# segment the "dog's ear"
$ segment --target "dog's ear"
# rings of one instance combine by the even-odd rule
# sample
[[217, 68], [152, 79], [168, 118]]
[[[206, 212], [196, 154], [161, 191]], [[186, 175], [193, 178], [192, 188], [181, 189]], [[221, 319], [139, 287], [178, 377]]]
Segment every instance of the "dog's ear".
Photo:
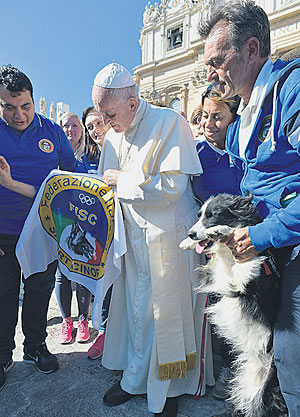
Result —
[[262, 220], [258, 213], [255, 205], [253, 204], [252, 199], [253, 195], [249, 191], [245, 197], [239, 196], [235, 196], [232, 202], [228, 208], [229, 211], [236, 215], [240, 217], [243, 223], [250, 226], [258, 223]]
[[249, 191], [247, 194], [248, 195], [244, 197], [240, 196], [236, 196], [234, 197], [230, 206], [230, 209], [233, 211], [244, 209], [252, 205], [252, 195]]

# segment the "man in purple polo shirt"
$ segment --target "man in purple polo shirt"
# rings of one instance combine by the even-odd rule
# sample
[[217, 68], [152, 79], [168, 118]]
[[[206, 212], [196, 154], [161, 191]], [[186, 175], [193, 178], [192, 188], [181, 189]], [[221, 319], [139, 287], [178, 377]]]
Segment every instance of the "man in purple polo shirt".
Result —
[[[18, 315], [19, 294], [21, 271], [15, 253], [16, 244], [38, 188], [51, 170], [58, 167], [63, 170], [73, 171], [76, 163], [72, 149], [66, 136], [59, 126], [43, 116], [36, 113], [34, 108], [32, 84], [26, 75], [12, 66], [0, 66], [0, 318], [0, 391], [5, 385], [7, 371], [13, 366], [12, 352], [15, 347], [14, 338]], [[51, 373], [59, 368], [57, 357], [49, 352], [45, 343], [48, 305], [54, 285], [57, 262], [52, 262], [46, 271], [35, 274], [24, 281], [24, 297], [22, 311], [22, 328], [25, 336], [24, 345], [24, 361], [36, 364], [38, 370], [44, 373]]]

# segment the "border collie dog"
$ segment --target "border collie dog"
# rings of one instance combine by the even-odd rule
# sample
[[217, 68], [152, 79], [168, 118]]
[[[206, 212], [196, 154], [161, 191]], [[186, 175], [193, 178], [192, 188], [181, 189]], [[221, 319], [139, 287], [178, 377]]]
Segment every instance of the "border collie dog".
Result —
[[199, 253], [204, 253], [210, 256], [207, 264], [199, 267], [199, 281], [196, 291], [217, 295], [218, 301], [207, 309], [211, 321], [216, 327], [217, 332], [231, 347], [235, 357], [233, 368], [233, 376], [230, 386], [230, 401], [233, 407], [234, 415], [248, 417], [280, 417], [287, 416], [287, 409], [280, 391], [273, 359], [272, 340], [272, 333], [280, 298], [280, 265], [272, 252], [266, 251], [249, 261], [242, 263], [235, 262], [230, 249], [222, 242], [222, 238], [229, 237], [235, 228], [239, 228], [254, 225], [262, 221], [255, 207], [251, 202], [252, 196], [243, 197], [226, 194], [220, 194], [206, 201], [199, 210], [199, 220], [188, 232], [189, 237], [182, 241], [180, 245], [181, 249], [195, 249]]

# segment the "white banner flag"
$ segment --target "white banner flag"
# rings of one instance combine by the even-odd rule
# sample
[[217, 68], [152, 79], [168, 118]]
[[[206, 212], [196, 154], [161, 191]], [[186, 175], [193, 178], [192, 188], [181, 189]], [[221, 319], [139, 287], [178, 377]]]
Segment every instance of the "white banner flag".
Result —
[[69, 279], [83, 285], [95, 296], [92, 315], [92, 322], [95, 329], [100, 329], [103, 298], [107, 290], [120, 275], [121, 265], [121, 257], [126, 251], [125, 234], [121, 209], [117, 198], [113, 190], [102, 181], [100, 176], [92, 174], [78, 174], [54, 169], [43, 182], [33, 204], [25, 223], [16, 248], [16, 254], [22, 269], [25, 278], [35, 273], [45, 271], [48, 265], [58, 259], [60, 271]]

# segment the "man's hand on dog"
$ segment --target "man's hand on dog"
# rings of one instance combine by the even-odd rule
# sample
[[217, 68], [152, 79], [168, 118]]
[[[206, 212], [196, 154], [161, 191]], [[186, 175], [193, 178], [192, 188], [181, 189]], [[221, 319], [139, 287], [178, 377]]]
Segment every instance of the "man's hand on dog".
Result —
[[226, 244], [230, 249], [234, 258], [235, 258], [236, 262], [241, 263], [245, 262], [250, 260], [259, 254], [259, 253], [253, 245], [248, 232], [248, 227], [243, 228], [235, 229], [228, 239], [222, 239], [222, 242]]

